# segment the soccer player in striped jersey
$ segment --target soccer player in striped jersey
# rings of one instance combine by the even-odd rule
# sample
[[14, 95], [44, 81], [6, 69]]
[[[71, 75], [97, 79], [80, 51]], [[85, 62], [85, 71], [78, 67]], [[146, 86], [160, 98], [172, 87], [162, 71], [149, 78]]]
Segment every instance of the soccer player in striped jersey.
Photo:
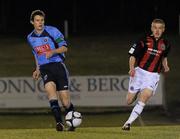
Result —
[[[62, 131], [64, 130], [64, 126], [62, 121], [61, 110], [61, 109], [58, 103], [58, 98], [60, 98], [62, 104], [67, 114], [69, 111], [73, 111], [74, 109], [73, 105], [70, 100], [70, 95], [68, 89], [69, 86], [68, 81], [68, 72], [64, 63], [65, 56], [64, 53], [68, 50], [66, 41], [64, 39], [63, 35], [56, 27], [50, 26], [46, 26], [44, 25], [45, 19], [45, 15], [43, 11], [39, 10], [36, 10], [31, 13], [30, 22], [33, 25], [34, 29], [28, 36], [27, 39], [32, 49], [32, 51], [34, 55], [36, 66], [35, 70], [33, 73], [33, 78], [37, 80], [41, 74], [44, 83], [44, 87], [48, 97], [51, 109], [56, 121], [56, 130], [58, 131]], [[75, 128], [71, 127], [68, 131], [74, 131]]]
[[152, 34], [144, 37], [144, 38], [140, 40], [131, 47], [129, 51], [130, 58], [129, 59], [129, 73], [130, 77], [129, 86], [127, 97], [127, 104], [129, 105], [133, 103], [136, 99], [137, 98], [137, 94], [139, 94], [139, 98], [137, 103], [134, 107], [131, 113], [129, 118], [125, 123], [122, 128], [124, 130], [130, 130], [131, 125], [142, 112], [147, 102], [155, 93], [158, 83], [160, 76], [160, 72], [167, 72], [171, 69], [169, 69], [167, 57], [170, 50], [170, 45], [167, 40], [163, 37], [163, 34], [165, 30], [165, 22], [161, 19], [155, 19], [152, 21], [151, 28]]

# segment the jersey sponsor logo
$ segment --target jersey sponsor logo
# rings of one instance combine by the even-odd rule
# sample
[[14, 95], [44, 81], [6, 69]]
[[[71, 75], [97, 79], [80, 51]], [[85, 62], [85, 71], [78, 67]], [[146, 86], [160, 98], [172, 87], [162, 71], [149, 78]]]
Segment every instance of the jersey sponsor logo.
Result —
[[163, 52], [162, 51], [150, 48], [148, 48], [148, 53], [152, 55], [161, 56], [159, 55]]
[[164, 49], [166, 48], [164, 44], [163, 44], [160, 46], [162, 50], [166, 50]]
[[46, 52], [50, 51], [51, 49], [49, 44], [45, 44], [43, 45], [34, 47], [35, 52], [39, 55], [41, 55], [45, 53]]

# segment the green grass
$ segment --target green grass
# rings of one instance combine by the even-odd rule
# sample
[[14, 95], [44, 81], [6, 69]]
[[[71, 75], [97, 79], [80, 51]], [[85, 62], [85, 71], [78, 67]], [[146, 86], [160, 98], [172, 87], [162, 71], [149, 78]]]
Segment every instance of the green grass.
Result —
[[151, 126], [147, 127], [133, 127], [130, 132], [126, 131], [122, 131], [120, 127], [96, 127], [80, 128], [75, 132], [57, 132], [53, 129], [10, 129], [6, 130], [0, 129], [0, 134], [2, 139], [140, 139], [138, 138], [145, 139], [179, 139], [180, 137], [180, 126]]
[[55, 123], [52, 114], [34, 114], [36, 115], [28, 114], [8, 114], [0, 115], [0, 138], [3, 139], [120, 139], [140, 139], [138, 138], [145, 139], [179, 139], [180, 135], [180, 127], [177, 122], [173, 121], [173, 119], [169, 119], [163, 112], [158, 110], [152, 111], [145, 111], [140, 119], [144, 121], [144, 126], [141, 125], [139, 120], [137, 119], [133, 125], [130, 132], [121, 130], [121, 127], [126, 119], [128, 118], [130, 112], [109, 113], [83, 114], [83, 121], [81, 127], [77, 128], [76, 132], [56, 132], [55, 127]]
[[[23, 129], [44, 128], [55, 128], [55, 123], [54, 118], [50, 113], [48, 114], [42, 113], [44, 114], [15, 114], [11, 113], [13, 114], [1, 114], [0, 117], [0, 129], [18, 129], [25, 128]], [[115, 112], [95, 113], [82, 113], [83, 119], [83, 123], [82, 121], [81, 127], [118, 127], [122, 126], [129, 116], [131, 112], [125, 112], [121, 111], [119, 112]], [[173, 125], [180, 124], [175, 118], [167, 117], [165, 113], [162, 110], [158, 109], [156, 110], [145, 110], [142, 114], [141, 119], [137, 119], [133, 124], [133, 126], [139, 126], [143, 125], [147, 126], [160, 125]]]

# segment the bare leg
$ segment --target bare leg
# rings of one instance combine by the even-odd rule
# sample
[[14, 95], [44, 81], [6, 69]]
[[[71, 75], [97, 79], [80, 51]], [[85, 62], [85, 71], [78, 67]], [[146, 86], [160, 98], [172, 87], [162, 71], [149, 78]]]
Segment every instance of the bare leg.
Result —
[[[74, 107], [72, 103], [71, 103], [69, 91], [67, 90], [62, 90], [57, 93], [59, 93], [59, 97], [63, 106], [64, 106], [65, 110], [66, 113], [65, 114], [69, 113], [67, 112], [74, 111]], [[75, 131], [75, 127], [72, 126], [68, 128], [68, 131]]]
[[148, 89], [145, 89], [140, 93], [139, 100], [135, 106], [134, 107], [131, 113], [129, 118], [125, 123], [122, 128], [124, 130], [130, 130], [130, 126], [137, 118], [142, 112], [144, 108], [145, 105], [149, 99], [152, 95], [152, 93], [153, 95], [152, 90]]
[[137, 98], [139, 92], [135, 93], [131, 93], [129, 91], [126, 97], [126, 99], [127, 105], [131, 105]]
[[71, 103], [70, 102], [70, 95], [68, 90], [63, 90], [58, 92], [59, 96], [60, 99], [63, 106], [65, 107], [69, 107]]
[[49, 101], [50, 100], [54, 99], [58, 99], [56, 91], [56, 87], [55, 83], [51, 81], [51, 82], [46, 83], [45, 86], [45, 90], [47, 93]]

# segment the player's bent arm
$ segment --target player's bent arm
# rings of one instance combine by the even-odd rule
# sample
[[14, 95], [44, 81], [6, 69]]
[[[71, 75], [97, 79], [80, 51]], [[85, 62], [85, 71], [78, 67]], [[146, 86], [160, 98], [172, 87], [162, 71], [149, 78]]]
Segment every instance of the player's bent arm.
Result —
[[36, 66], [36, 70], [39, 70], [39, 67], [38, 62], [35, 56], [34, 57]]
[[130, 56], [129, 61], [129, 75], [133, 77], [135, 75], [135, 71], [134, 66], [135, 68], [136, 58], [134, 56]]
[[168, 62], [167, 57], [164, 57], [162, 60], [162, 64], [164, 68], [164, 72], [168, 72], [170, 69], [168, 65]]
[[52, 50], [53, 55], [54, 54], [58, 54], [62, 53], [67, 52], [68, 48], [65, 46], [61, 46], [63, 47], [60, 47], [56, 49]]
[[60, 54], [66, 52], [67, 52], [68, 48], [66, 46], [62, 46], [58, 48], [50, 51], [46, 52], [46, 58], [50, 58], [51, 57], [55, 54]]

